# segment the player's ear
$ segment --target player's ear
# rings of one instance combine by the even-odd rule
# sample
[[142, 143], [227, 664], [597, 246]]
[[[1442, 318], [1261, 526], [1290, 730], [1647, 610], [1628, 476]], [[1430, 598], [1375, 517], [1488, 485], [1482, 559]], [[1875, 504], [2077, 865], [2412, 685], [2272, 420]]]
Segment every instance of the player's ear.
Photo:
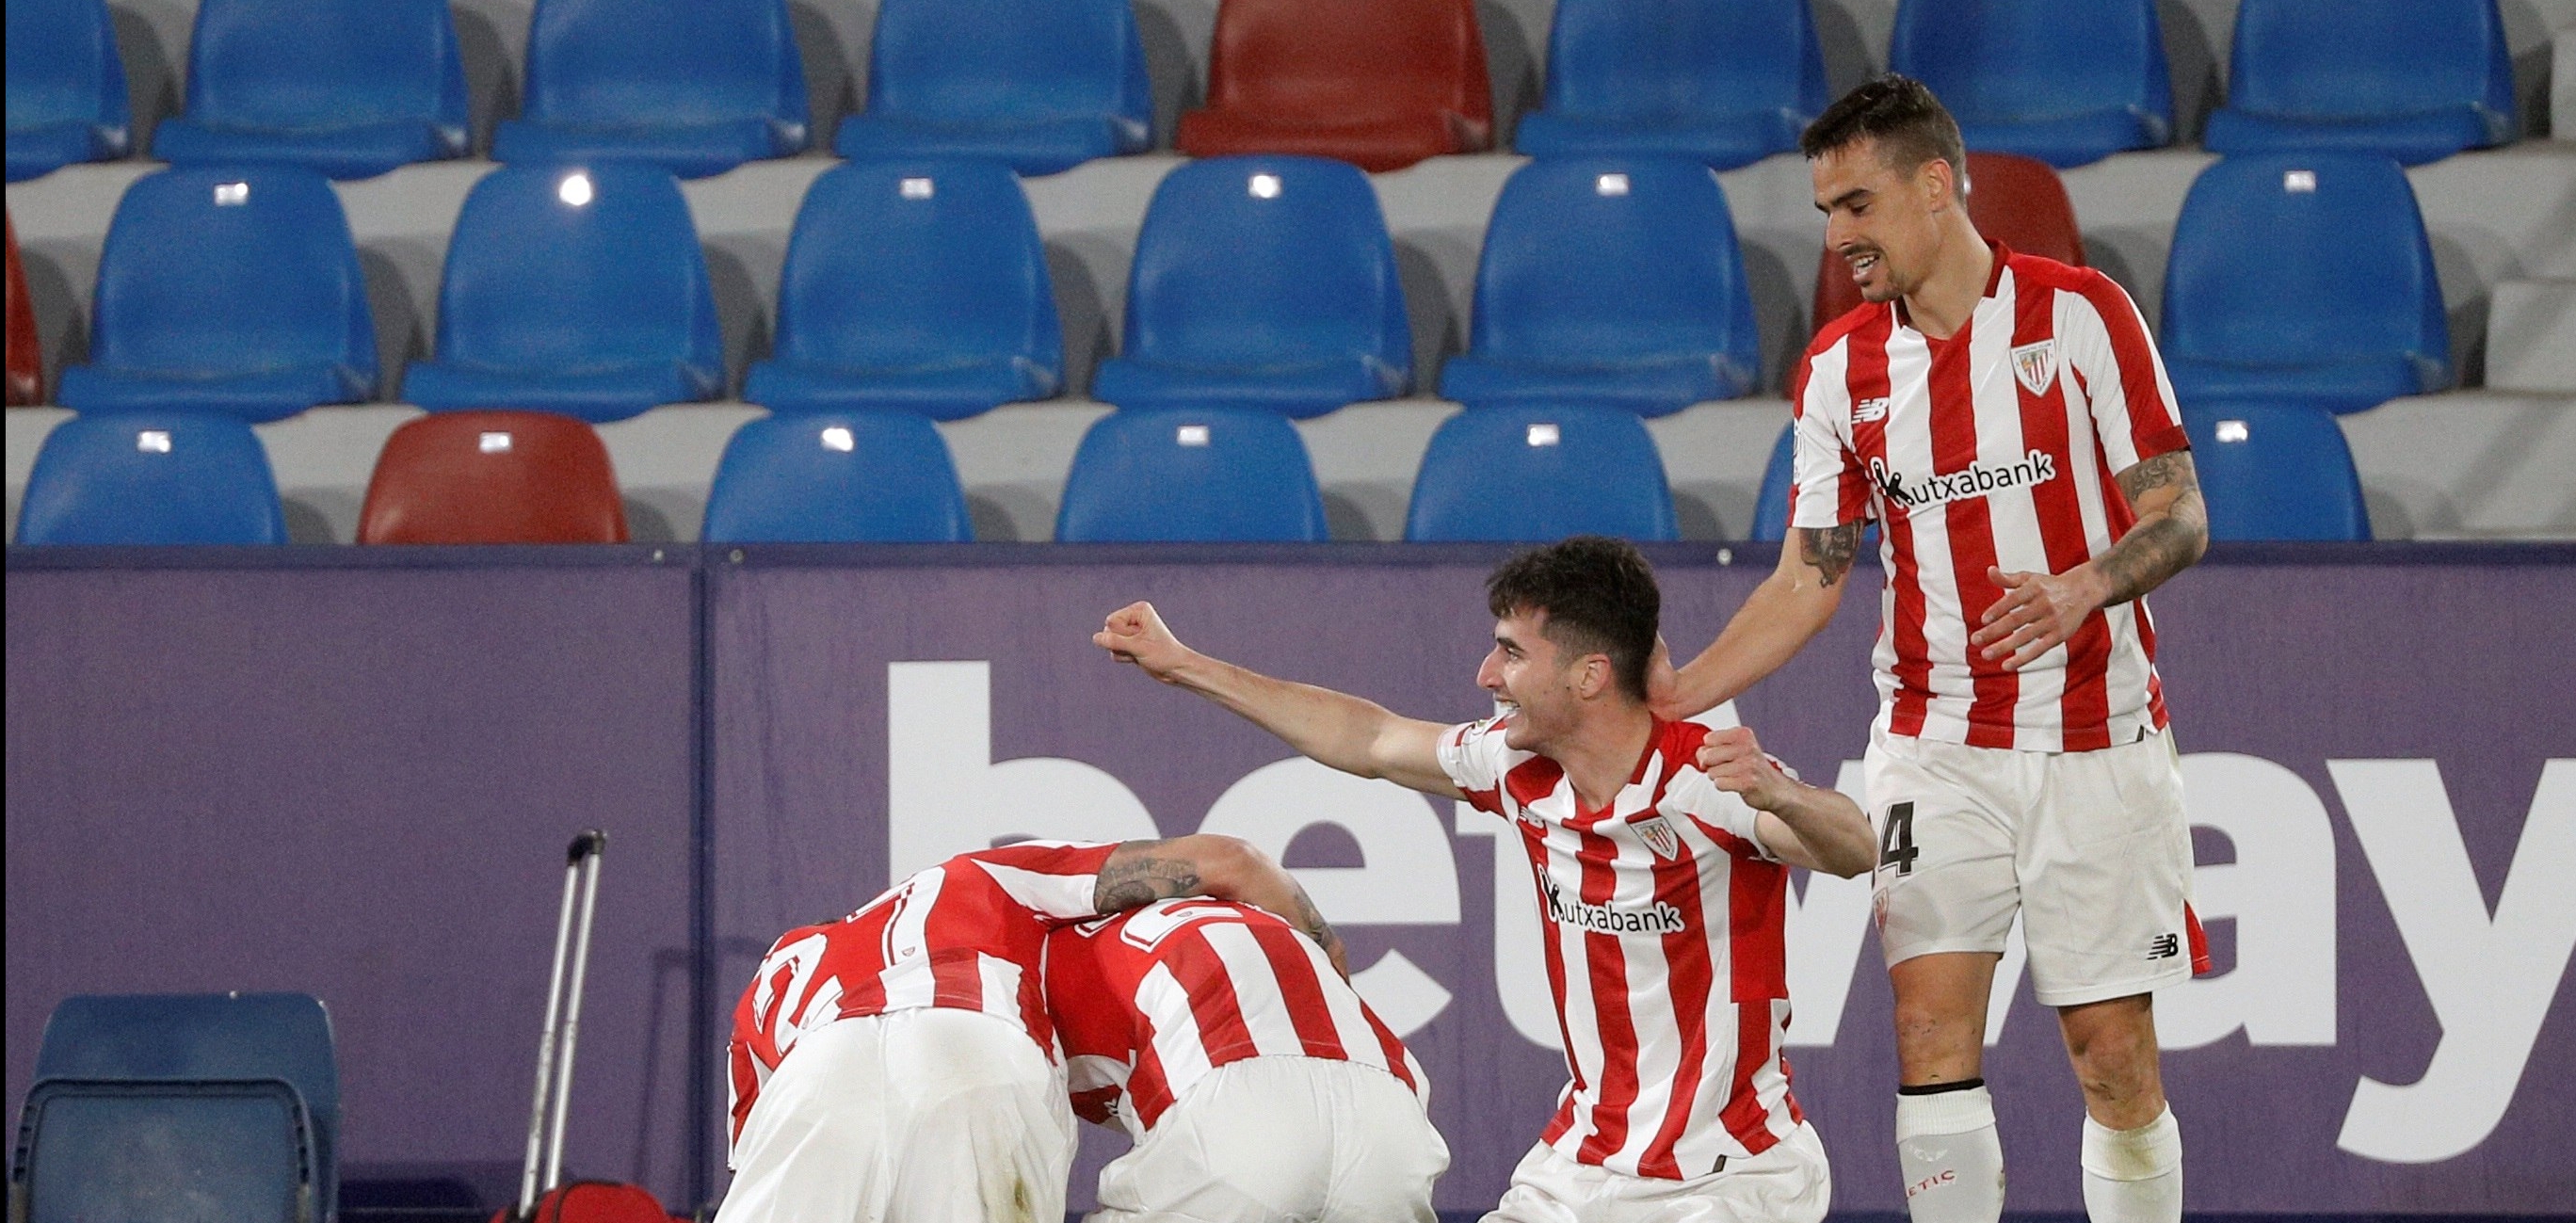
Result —
[[1927, 212], [1938, 213], [1947, 210], [1957, 198], [1953, 190], [1955, 183], [1955, 170], [1945, 158], [1928, 158], [1917, 169], [1915, 179]]
[[1608, 655], [1603, 653], [1594, 653], [1585, 656], [1581, 662], [1581, 670], [1577, 682], [1577, 693], [1585, 699], [1593, 699], [1604, 695], [1616, 682], [1615, 669]]

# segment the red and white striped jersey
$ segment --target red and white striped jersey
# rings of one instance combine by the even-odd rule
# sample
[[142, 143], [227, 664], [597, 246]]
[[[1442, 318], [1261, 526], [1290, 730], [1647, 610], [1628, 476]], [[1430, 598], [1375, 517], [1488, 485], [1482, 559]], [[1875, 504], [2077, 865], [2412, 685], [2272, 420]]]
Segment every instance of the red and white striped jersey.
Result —
[[1607, 809], [1585, 810], [1557, 762], [1506, 745], [1507, 716], [1451, 728], [1439, 742], [1440, 764], [1474, 807], [1514, 820], [1532, 868], [1545, 935], [1545, 962], [1558, 1010], [1571, 1081], [1541, 1139], [1575, 1161], [1641, 1177], [1680, 1179], [1712, 1173], [1722, 1159], [1758, 1155], [1792, 1132], [1802, 1119], [1781, 1047], [1789, 1017], [1783, 946], [1788, 871], [1756, 838], [1754, 808], [1716, 786], [1695, 765], [1707, 727], [1658, 721], [1630, 780]]
[[1061, 928], [1050, 934], [1046, 972], [1047, 996], [1063, 1043], [1076, 1111], [1092, 1122], [1119, 1124], [1139, 1141], [1169, 1107], [1213, 1068], [1256, 1056], [1299, 1056], [1352, 1062], [1392, 1073], [1428, 1107], [1428, 1080], [1400, 1040], [1337, 973], [1322, 950], [1284, 920], [1256, 906], [1204, 899], [1158, 901], [1121, 916]]
[[2134, 513], [2112, 478], [2142, 460], [2188, 447], [2170, 383], [2141, 316], [2123, 289], [2100, 273], [1997, 247], [1992, 277], [1968, 324], [1948, 340], [1933, 340], [1910, 325], [1900, 301], [1863, 307], [1825, 327], [1811, 346], [1793, 383], [1795, 476], [1790, 519], [1793, 528], [1823, 528], [1874, 517], [1881, 523], [1882, 625], [1874, 656], [1884, 724], [1891, 733], [1985, 747], [2074, 752], [2134, 741], [2168, 720], [2154, 658], [2154, 630], [2143, 599], [2100, 609], [2070, 639], [2016, 673], [1982, 657], [1967, 644], [1981, 616], [2002, 594], [1988, 569], [2062, 573], [2106, 552], [2134, 523]]
[[904, 879], [841, 921], [790, 930], [774, 943], [736, 1007], [729, 1051], [732, 1137], [738, 1138], [761, 1085], [803, 1034], [840, 1019], [918, 1008], [945, 1007], [983, 1012], [1019, 1026], [1055, 1061], [1058, 1046], [1041, 991], [1043, 955], [1051, 927], [1096, 915], [1097, 877], [1116, 844], [1028, 841], [960, 855]]

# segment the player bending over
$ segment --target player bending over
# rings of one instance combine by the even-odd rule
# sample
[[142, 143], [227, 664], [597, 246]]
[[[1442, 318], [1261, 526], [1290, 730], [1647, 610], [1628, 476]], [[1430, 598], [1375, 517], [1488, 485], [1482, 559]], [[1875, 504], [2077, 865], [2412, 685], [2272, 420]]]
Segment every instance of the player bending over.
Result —
[[1572, 1084], [1488, 1223], [1608, 1223], [1691, 1210], [1792, 1223], [1822, 1219], [1831, 1189], [1823, 1149], [1792, 1098], [1780, 1047], [1788, 1011], [1782, 950], [1788, 864], [1855, 876], [1874, 862], [1869, 826], [1851, 799], [1798, 783], [1762, 753], [1751, 730], [1720, 731], [1656, 718], [1645, 705], [1647, 666], [1655, 646], [1661, 597], [1650, 567], [1630, 544], [1583, 536], [1512, 558], [1488, 578], [1489, 608], [1498, 620], [1477, 681], [1509, 710], [1485, 721], [1452, 726], [1403, 718], [1359, 697], [1266, 677], [1189, 650], [1144, 602], [1114, 612], [1094, 641], [1158, 679], [1210, 697], [1327, 766], [1469, 803], [1513, 822], [1530, 859]]
[[842, 921], [790, 930], [774, 944], [736, 1008], [729, 1054], [733, 1183], [718, 1217], [721, 1223], [984, 1223], [991, 1219], [1062, 1219], [1075, 1136], [1054, 1031], [1043, 1001], [1041, 964], [1050, 929], [1176, 896], [1221, 896], [1299, 915], [1299, 927], [1339, 963], [1340, 943], [1293, 880], [1259, 851], [1231, 837], [1200, 835], [1120, 844], [1031, 841], [957, 856], [906, 878]]
[[1049, 936], [1046, 993], [1066, 1055], [1075, 1109], [1085, 1119], [1122, 1128], [1137, 1145], [1101, 1171], [1094, 1223], [1135, 1223], [1182, 1218], [1203, 1223], [1432, 1223], [1431, 1185], [1450, 1162], [1447, 1147], [1427, 1118], [1428, 1084], [1419, 1066], [1320, 950], [1281, 918], [1251, 905], [1208, 900], [1158, 901], [1120, 916], [1060, 928]]

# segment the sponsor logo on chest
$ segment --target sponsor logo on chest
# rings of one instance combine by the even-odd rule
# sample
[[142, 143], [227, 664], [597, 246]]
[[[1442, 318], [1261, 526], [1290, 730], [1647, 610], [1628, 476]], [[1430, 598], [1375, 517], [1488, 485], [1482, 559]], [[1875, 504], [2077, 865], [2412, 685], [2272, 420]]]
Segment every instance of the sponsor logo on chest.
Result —
[[1646, 907], [1623, 908], [1607, 904], [1591, 904], [1566, 895], [1555, 879], [1549, 877], [1544, 884], [1549, 918], [1557, 923], [1590, 932], [1623, 935], [1643, 934], [1662, 935], [1684, 932], [1685, 920], [1675, 906], [1659, 900]]
[[1869, 462], [1870, 477], [1887, 503], [1911, 511], [1956, 501], [1982, 497], [2009, 490], [2033, 487], [2058, 478], [2058, 467], [2053, 455], [2034, 448], [2016, 461], [1977, 463], [1957, 472], [1911, 477], [1889, 466], [1883, 458], [1873, 457]]

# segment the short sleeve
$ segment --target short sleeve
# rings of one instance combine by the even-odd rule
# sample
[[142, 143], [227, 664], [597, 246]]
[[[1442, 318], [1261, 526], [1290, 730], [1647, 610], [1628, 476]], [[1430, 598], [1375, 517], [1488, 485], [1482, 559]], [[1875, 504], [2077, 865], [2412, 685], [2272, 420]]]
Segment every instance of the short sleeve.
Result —
[[1099, 873], [1118, 846], [1113, 842], [1073, 842], [1032, 840], [959, 856], [981, 869], [1017, 902], [1044, 917], [1071, 921], [1100, 915], [1095, 905]]
[[1852, 412], [1843, 371], [1849, 344], [1845, 342], [1802, 360], [1793, 395], [1791, 488], [1788, 523], [1796, 529], [1823, 529], [1869, 518], [1868, 484], [1845, 431]]
[[2116, 475], [2151, 457], [2190, 448], [2173, 389], [2160, 356], [2134, 302], [2118, 284], [2098, 272], [2086, 272], [2076, 292], [2060, 294], [2054, 322], [2066, 361], [2082, 377], [2089, 409], [2111, 475]]
[[1667, 787], [1663, 811], [1684, 815], [1733, 855], [1769, 862], [1781, 861], [1757, 836], [1758, 812], [1737, 795], [1720, 789], [1696, 768], [1686, 768]]
[[1507, 748], [1503, 731], [1508, 717], [1501, 716], [1454, 726], [1442, 733], [1437, 751], [1438, 762], [1451, 781], [1477, 809], [1501, 815], [1500, 782], [1507, 765]]

